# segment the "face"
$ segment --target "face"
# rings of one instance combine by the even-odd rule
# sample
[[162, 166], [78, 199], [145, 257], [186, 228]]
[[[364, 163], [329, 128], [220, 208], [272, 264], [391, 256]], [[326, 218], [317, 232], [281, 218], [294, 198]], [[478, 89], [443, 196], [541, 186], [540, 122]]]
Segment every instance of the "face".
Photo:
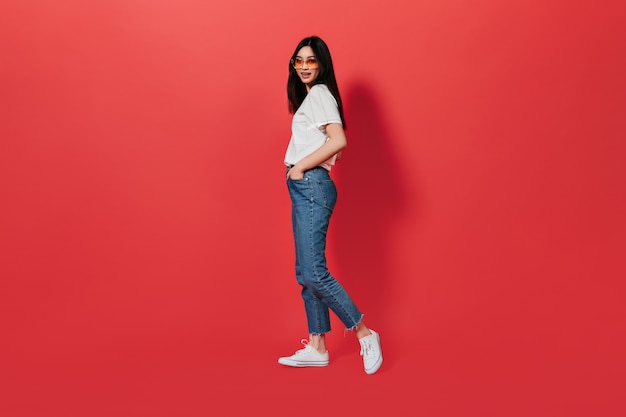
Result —
[[300, 79], [305, 85], [308, 91], [313, 85], [319, 73], [318, 61], [311, 47], [305, 46], [298, 51], [293, 61], [293, 64]]

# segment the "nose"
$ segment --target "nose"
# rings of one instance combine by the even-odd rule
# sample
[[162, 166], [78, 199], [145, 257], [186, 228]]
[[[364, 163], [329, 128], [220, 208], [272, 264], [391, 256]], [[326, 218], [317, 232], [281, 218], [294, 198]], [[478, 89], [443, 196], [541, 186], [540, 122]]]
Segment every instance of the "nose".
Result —
[[302, 64], [302, 68], [303, 70], [306, 66], [307, 70], [309, 68], [308, 63], [306, 60], [305, 61], [304, 60]]

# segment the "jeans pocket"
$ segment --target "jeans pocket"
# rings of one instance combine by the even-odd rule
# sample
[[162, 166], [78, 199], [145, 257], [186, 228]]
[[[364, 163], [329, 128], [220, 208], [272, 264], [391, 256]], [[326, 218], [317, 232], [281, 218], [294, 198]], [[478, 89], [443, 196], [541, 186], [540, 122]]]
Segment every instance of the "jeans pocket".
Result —
[[337, 198], [337, 191], [334, 183], [331, 178], [326, 180], [317, 180], [316, 184], [318, 191], [325, 207], [333, 211]]

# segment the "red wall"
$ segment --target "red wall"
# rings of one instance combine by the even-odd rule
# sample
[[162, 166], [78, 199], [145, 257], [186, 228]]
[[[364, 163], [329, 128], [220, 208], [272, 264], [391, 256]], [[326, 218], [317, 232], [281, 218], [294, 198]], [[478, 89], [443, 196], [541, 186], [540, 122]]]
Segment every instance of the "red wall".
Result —
[[[340, 193], [329, 239], [329, 264], [366, 314], [366, 321], [384, 335], [389, 376], [433, 375], [421, 388], [443, 383], [442, 369], [504, 400], [476, 415], [518, 415], [505, 405], [520, 401], [519, 415], [621, 415], [626, 408], [616, 395], [624, 389], [626, 238], [625, 143], [626, 73], [623, 1], [494, 1], [298, 2], [217, 1], [24, 1], [0, 4], [0, 253], [1, 373], [11, 388], [8, 399], [25, 399], [32, 388], [54, 389], [60, 370], [80, 381], [82, 368], [111, 379], [107, 367], [134, 367], [154, 345], [179, 357], [202, 351], [222, 357], [247, 351], [247, 341], [264, 339], [263, 352], [272, 363], [307, 331], [294, 275], [288, 198], [281, 161], [291, 132], [285, 92], [288, 59], [299, 39], [317, 33], [331, 48], [346, 111], [348, 147], [333, 173]], [[341, 324], [335, 320], [331, 343], [342, 344]], [[15, 415], [28, 408], [6, 402], [4, 407]], [[516, 381], [513, 395], [499, 381]], [[445, 409], [433, 407], [427, 415], [445, 415]]]

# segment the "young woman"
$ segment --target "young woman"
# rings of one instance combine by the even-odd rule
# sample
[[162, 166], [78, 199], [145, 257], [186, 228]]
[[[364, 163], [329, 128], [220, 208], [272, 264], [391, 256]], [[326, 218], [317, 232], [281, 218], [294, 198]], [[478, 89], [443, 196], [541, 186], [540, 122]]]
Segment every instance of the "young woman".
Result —
[[286, 151], [284, 162], [287, 167], [287, 184], [292, 203], [292, 220], [296, 254], [295, 272], [297, 281], [300, 285], [308, 324], [309, 340], [301, 339], [304, 347], [291, 356], [278, 358], [280, 364], [297, 367], [326, 366], [330, 362], [324, 335], [330, 331], [329, 309], [333, 311], [348, 329], [354, 332], [360, 343], [365, 372], [372, 375], [382, 365], [382, 356], [379, 334], [365, 326], [363, 315], [343, 287], [328, 271], [325, 254], [327, 230], [337, 197], [336, 188], [329, 174], [346, 143], [342, 102], [338, 89], [330, 53], [324, 41], [318, 37], [312, 36], [304, 39], [298, 44], [291, 58], [287, 88], [290, 111], [293, 115], [292, 124], [292, 136]]

